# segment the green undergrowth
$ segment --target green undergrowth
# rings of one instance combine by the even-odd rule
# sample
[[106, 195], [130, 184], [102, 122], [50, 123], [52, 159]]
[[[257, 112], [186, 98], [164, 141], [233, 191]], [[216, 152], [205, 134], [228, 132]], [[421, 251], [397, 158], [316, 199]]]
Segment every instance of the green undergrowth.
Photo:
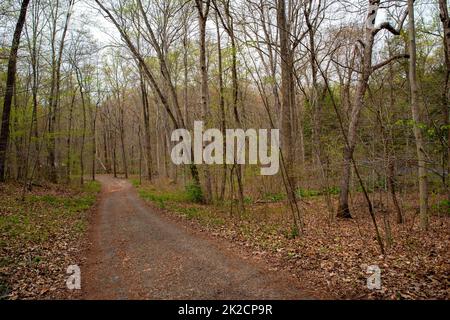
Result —
[[196, 220], [203, 225], [219, 226], [225, 223], [224, 219], [217, 215], [218, 208], [198, 204], [199, 195], [194, 187], [188, 187], [184, 190], [180, 190], [165, 188], [158, 188], [158, 189], [151, 185], [141, 185], [132, 181], [131, 181], [135, 187], [136, 187], [141, 198], [154, 204], [160, 208], [164, 209], [190, 220]]
[[87, 221], [86, 216], [86, 211], [93, 206], [96, 201], [97, 195], [100, 190], [100, 184], [97, 182], [88, 182], [82, 187], [71, 188], [68, 187], [63, 191], [51, 189], [39, 188], [26, 195], [24, 202], [20, 198], [20, 187], [12, 185], [4, 186], [1, 191], [0, 208], [0, 247], [4, 246], [15, 241], [23, 243], [29, 242], [38, 243], [45, 242], [60, 231], [79, 233], [85, 230]]
[[[88, 182], [83, 187], [77, 186], [49, 185], [36, 187], [22, 199], [22, 188], [19, 184], [9, 183], [0, 185], [0, 300], [9, 298], [11, 294], [17, 294], [20, 283], [26, 282], [31, 273], [33, 278], [40, 277], [44, 284], [51, 281], [50, 271], [61, 266], [70, 255], [69, 251], [77, 247], [76, 241], [82, 237], [87, 227], [90, 209], [96, 202], [97, 196], [100, 191], [100, 184], [96, 182]], [[41, 274], [37, 270], [47, 270]], [[28, 288], [28, 294], [34, 290]]]

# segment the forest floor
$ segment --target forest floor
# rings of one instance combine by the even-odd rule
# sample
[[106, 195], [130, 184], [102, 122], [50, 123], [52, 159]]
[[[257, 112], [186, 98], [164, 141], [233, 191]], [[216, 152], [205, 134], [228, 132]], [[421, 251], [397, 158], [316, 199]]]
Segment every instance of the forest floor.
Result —
[[130, 182], [105, 176], [98, 178], [102, 183], [102, 197], [90, 231], [90, 245], [86, 262], [82, 267], [82, 283], [83, 299], [158, 299], [305, 299], [327, 297], [322, 293], [308, 290], [300, 281], [283, 271], [270, 270], [270, 265], [242, 255], [226, 242], [215, 239], [206, 233], [200, 233], [186, 225], [164, 216], [158, 208], [149, 206], [141, 199]]
[[[448, 207], [440, 208], [439, 203], [446, 203], [438, 197], [430, 198], [432, 218], [429, 232], [420, 231], [415, 198], [402, 198], [403, 212], [406, 222], [401, 225], [396, 224], [393, 213], [387, 208], [377, 201], [378, 195], [373, 195], [377, 216], [378, 226], [384, 239], [384, 214], [388, 213], [393, 237], [393, 245], [386, 247], [386, 255], [381, 255], [376, 239], [373, 225], [362, 197], [358, 195], [353, 197], [352, 211], [354, 220], [330, 220], [324, 198], [317, 196], [312, 192], [303, 192], [303, 199], [300, 203], [305, 216], [305, 234], [299, 235], [292, 231], [292, 219], [284, 201], [275, 197], [267, 201], [248, 201], [245, 214], [230, 213], [230, 207], [222, 204], [205, 206], [192, 203], [188, 193], [173, 184], [158, 182], [157, 186], [132, 180], [141, 197], [158, 207], [170, 218], [185, 224], [188, 228], [230, 243], [234, 251], [246, 256], [250, 259], [264, 262], [269, 265], [271, 271], [286, 272], [300, 281], [305, 287], [313, 288], [329, 297], [341, 299], [450, 299], [450, 276], [450, 235]], [[368, 266], [377, 265], [381, 270], [382, 286], [380, 290], [371, 290], [367, 288]], [[336, 207], [336, 199], [332, 199]]]
[[[318, 298], [359, 299], [449, 299], [450, 251], [449, 209], [438, 206], [442, 199], [438, 196], [430, 198], [432, 215], [430, 231], [420, 231], [414, 197], [403, 197], [402, 204], [406, 223], [398, 226], [390, 213], [393, 241], [383, 257], [380, 253], [370, 219], [363, 201], [358, 195], [352, 201], [353, 220], [329, 220], [324, 199], [313, 192], [304, 191], [301, 206], [305, 216], [305, 234], [298, 235], [292, 229], [291, 218], [282, 197], [273, 196], [263, 201], [247, 201], [245, 214], [230, 213], [230, 204], [200, 205], [193, 203], [189, 193], [168, 181], [159, 181], [154, 185], [105, 177], [99, 177], [103, 185], [99, 201], [100, 184], [89, 183], [83, 188], [52, 185], [37, 186], [21, 201], [21, 185], [8, 183], [0, 186], [0, 299], [127, 299], [229, 299], [314, 299]], [[80, 265], [82, 272], [82, 292], [70, 293], [66, 287], [66, 270], [69, 265]], [[367, 286], [367, 267], [375, 264], [381, 268], [382, 289], [370, 291]], [[378, 226], [383, 234], [383, 212], [391, 213], [376, 201]]]
[[0, 185], [0, 299], [62, 299], [70, 296], [66, 287], [67, 269], [70, 265], [76, 265], [82, 258], [85, 241], [84, 240], [92, 210], [95, 206], [97, 195], [100, 190], [100, 185], [95, 182], [88, 182], [82, 187], [47, 184], [33, 187], [32, 192], [27, 192], [24, 201], [22, 201], [22, 186], [16, 183], [9, 183]]

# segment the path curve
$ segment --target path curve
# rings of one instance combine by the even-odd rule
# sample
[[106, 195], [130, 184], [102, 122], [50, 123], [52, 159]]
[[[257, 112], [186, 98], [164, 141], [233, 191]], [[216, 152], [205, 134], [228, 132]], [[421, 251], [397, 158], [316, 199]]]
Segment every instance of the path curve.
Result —
[[102, 184], [102, 192], [98, 210], [93, 219], [90, 231], [90, 246], [86, 263], [82, 268], [82, 276], [83, 298], [88, 299], [214, 299], [306, 299], [311, 298], [301, 289], [297, 280], [281, 272], [268, 271], [268, 267], [260, 262], [249, 261], [224, 249], [223, 243], [219, 244], [216, 240], [204, 238], [182, 227], [179, 223], [168, 220], [141, 200], [136, 191], [128, 181], [100, 175], [99, 180]]

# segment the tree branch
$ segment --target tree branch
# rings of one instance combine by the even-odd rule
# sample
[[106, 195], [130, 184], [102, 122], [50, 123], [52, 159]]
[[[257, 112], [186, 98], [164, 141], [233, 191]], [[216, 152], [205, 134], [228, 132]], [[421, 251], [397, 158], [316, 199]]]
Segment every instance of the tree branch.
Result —
[[393, 27], [389, 22], [384, 22], [378, 27], [373, 30], [373, 34], [375, 35], [379, 32], [384, 29], [397, 36], [400, 35], [400, 31], [401, 29], [398, 30]]
[[389, 22], [385, 22], [383, 23], [377, 28], [372, 31], [374, 36], [382, 30], [386, 30], [393, 34], [394, 35], [398, 36], [403, 28], [403, 26], [408, 16], [408, 10], [406, 10], [403, 15], [399, 22], [398, 28], [396, 30]]
[[386, 60], [372, 67], [372, 72], [373, 72], [397, 60], [403, 59], [409, 59], [411, 55], [407, 54], [399, 54], [401, 55], [397, 55], [393, 56]]

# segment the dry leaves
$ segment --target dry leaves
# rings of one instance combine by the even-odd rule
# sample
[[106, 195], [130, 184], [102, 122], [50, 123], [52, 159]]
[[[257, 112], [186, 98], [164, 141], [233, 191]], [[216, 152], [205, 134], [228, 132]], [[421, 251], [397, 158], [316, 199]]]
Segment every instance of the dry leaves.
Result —
[[[355, 199], [353, 209], [354, 219], [349, 221], [338, 220], [330, 222], [324, 200], [318, 197], [310, 199], [302, 205], [305, 213], [306, 232], [294, 239], [291, 234], [291, 222], [290, 213], [283, 203], [259, 203], [248, 205], [246, 214], [242, 216], [235, 214], [231, 216], [229, 210], [223, 207], [193, 205], [188, 203], [166, 204], [167, 213], [173, 217], [175, 213], [195, 228], [207, 232], [215, 237], [226, 238], [250, 253], [257, 259], [264, 259], [276, 270], [286, 270], [297, 277], [310, 288], [322, 293], [324, 298], [358, 299], [450, 299], [449, 280], [450, 263], [449, 248], [450, 238], [449, 217], [444, 215], [431, 217], [431, 226], [428, 232], [420, 231], [417, 219], [413, 219], [416, 212], [414, 208], [415, 199], [408, 199], [412, 206], [405, 209], [406, 224], [396, 225], [392, 213], [390, 219], [394, 242], [386, 251], [386, 255], [382, 256], [376, 240], [373, 225], [361, 199]], [[382, 290], [368, 290], [367, 285], [367, 267], [371, 265], [378, 265], [381, 270]], [[198, 209], [199, 215], [187, 216], [184, 212], [193, 207]], [[377, 213], [378, 224], [383, 234], [383, 213]], [[221, 224], [213, 223], [215, 218], [224, 222]], [[186, 208], [180, 211], [180, 206]]]
[[58, 299], [70, 297], [70, 293], [67, 291], [65, 283], [67, 277], [66, 270], [69, 265], [82, 263], [80, 255], [82, 248], [84, 231], [87, 225], [88, 213], [87, 208], [95, 202], [95, 194], [99, 189], [91, 187], [84, 191], [53, 185], [38, 187], [28, 194], [24, 202], [20, 200], [21, 189], [19, 185], [9, 184], [2, 186], [0, 190], [1, 197], [0, 204], [0, 299]]

